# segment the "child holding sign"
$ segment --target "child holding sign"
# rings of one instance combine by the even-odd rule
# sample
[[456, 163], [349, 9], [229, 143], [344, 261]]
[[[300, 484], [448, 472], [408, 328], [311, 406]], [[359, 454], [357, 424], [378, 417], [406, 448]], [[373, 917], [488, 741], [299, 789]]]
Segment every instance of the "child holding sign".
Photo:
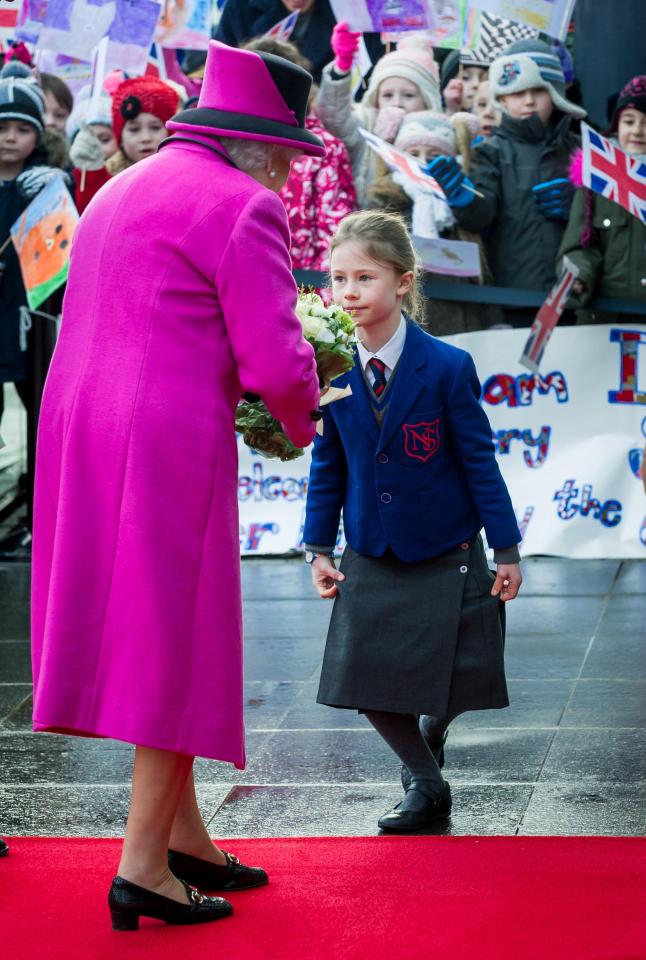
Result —
[[[464, 351], [425, 334], [414, 321], [418, 310], [415, 257], [403, 220], [383, 212], [364, 211], [347, 217], [332, 242], [331, 269], [333, 300], [355, 315], [359, 340], [354, 369], [334, 382], [336, 386], [351, 386], [353, 395], [325, 408], [323, 433], [315, 438], [303, 534], [314, 585], [322, 598], [335, 598], [317, 700], [333, 707], [360, 709], [401, 760], [405, 799], [378, 821], [381, 829], [402, 832], [420, 829], [451, 812], [451, 791], [441, 772], [444, 742], [450, 721], [464, 711], [508, 706], [503, 659], [503, 623], [500, 602], [514, 599], [521, 582], [517, 544], [521, 539], [509, 495], [496, 463], [489, 422], [479, 403], [480, 387], [472, 358]], [[342, 509], [347, 546], [338, 571], [332, 558]], [[479, 531], [484, 526], [495, 557], [497, 576], [489, 572]]]

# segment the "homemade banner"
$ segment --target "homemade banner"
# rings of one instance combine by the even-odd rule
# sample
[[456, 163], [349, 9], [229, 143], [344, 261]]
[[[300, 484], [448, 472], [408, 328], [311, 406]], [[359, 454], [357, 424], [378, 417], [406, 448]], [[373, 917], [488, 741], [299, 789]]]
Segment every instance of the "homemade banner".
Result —
[[364, 83], [364, 79], [369, 72], [372, 66], [372, 62], [363, 35], [360, 38], [358, 49], [354, 59], [351, 75], [352, 93], [355, 94]]
[[458, 241], [412, 236], [413, 244], [423, 268], [429, 272], [444, 275], [467, 277], [479, 277], [481, 273], [480, 248], [476, 242]]
[[396, 0], [392, 2], [385, 0], [329, 0], [337, 22], [347, 21], [353, 30], [363, 32], [396, 32], [425, 30], [430, 26], [429, 17], [429, 6], [432, 0]]
[[576, 0], [470, 0], [472, 7], [492, 15], [507, 18], [529, 26], [558, 39], [565, 41]]
[[579, 268], [564, 256], [561, 276], [548, 295], [544, 303], [539, 310], [530, 331], [530, 335], [526, 343], [519, 361], [534, 373], [538, 373], [548, 341], [562, 314], [571, 289], [580, 272]]
[[6, 41], [15, 39], [19, 12], [19, 4], [12, 0], [0, 0], [0, 41], [5, 48], [8, 42]]
[[440, 199], [445, 200], [445, 196], [438, 182], [431, 176], [423, 172], [419, 163], [416, 159], [405, 153], [396, 149], [386, 141], [381, 139], [366, 129], [359, 127], [359, 131], [371, 149], [375, 150], [391, 170], [401, 172], [416, 185]]
[[11, 228], [11, 237], [18, 255], [29, 307], [35, 309], [66, 280], [69, 267], [69, 257], [72, 237], [79, 216], [71, 196], [61, 177], [53, 181], [36, 196]]
[[20, 10], [15, 34], [16, 39], [35, 44], [38, 42], [40, 32], [46, 15], [48, 0], [23, 0]]
[[161, 47], [176, 49], [207, 49], [211, 34], [211, 0], [164, 0], [161, 16], [154, 35], [156, 43]]
[[581, 135], [583, 155], [583, 167], [582, 178], [585, 186], [622, 206], [639, 219], [646, 223], [646, 162], [642, 156], [631, 156], [583, 122], [581, 122]]
[[93, 51], [105, 35], [109, 36], [110, 42], [107, 61], [107, 70], [121, 69], [131, 74], [141, 74], [145, 70], [153, 37], [161, 11], [161, 5], [155, 0], [106, 0], [102, 3], [91, 3], [86, 0], [49, 0], [38, 42], [39, 47], [90, 62], [92, 58]]
[[61, 78], [67, 85], [76, 99], [79, 92], [91, 82], [92, 64], [63, 54], [37, 48], [37, 64], [40, 71], [52, 74]]
[[[551, 340], [550, 361], [540, 376], [519, 367], [518, 359], [527, 335], [527, 330], [495, 330], [445, 338], [473, 355], [483, 388], [482, 403], [490, 419], [499, 464], [508, 485], [523, 537], [522, 555], [546, 554], [576, 558], [646, 558], [646, 500], [641, 480], [646, 429], [646, 325], [624, 324], [556, 328]], [[302, 532], [310, 454], [288, 464], [255, 456], [239, 439], [239, 470], [240, 548], [243, 555], [281, 554], [302, 549]], [[342, 529], [339, 533], [338, 552], [344, 545]]]

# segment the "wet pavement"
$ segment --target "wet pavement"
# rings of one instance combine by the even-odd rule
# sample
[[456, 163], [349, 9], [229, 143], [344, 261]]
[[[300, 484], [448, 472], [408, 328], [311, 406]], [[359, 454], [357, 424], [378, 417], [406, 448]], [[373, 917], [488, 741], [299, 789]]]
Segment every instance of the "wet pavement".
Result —
[[[432, 832], [459, 834], [570, 834], [643, 835], [646, 831], [646, 561], [581, 561], [539, 558], [525, 561], [522, 596], [508, 608], [507, 669], [511, 708], [463, 715], [452, 725], [447, 745], [445, 775], [451, 783], [455, 808], [450, 820]], [[359, 714], [316, 705], [316, 683], [331, 604], [318, 600], [309, 585], [309, 571], [300, 559], [243, 561], [246, 635], [246, 703], [248, 766], [244, 772], [212, 761], [196, 761], [200, 803], [214, 836], [375, 835], [377, 818], [401, 797], [398, 761]], [[0, 563], [0, 829], [7, 834], [119, 836], [126, 816], [133, 747], [117, 742], [32, 734], [28, 607], [29, 565]]]

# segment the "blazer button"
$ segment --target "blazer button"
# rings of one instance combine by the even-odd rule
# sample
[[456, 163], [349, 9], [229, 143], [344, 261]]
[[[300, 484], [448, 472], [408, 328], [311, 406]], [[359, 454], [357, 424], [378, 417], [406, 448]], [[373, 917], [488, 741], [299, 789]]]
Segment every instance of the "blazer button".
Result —
[[611, 220], [608, 218], [604, 218], [603, 222], [603, 226], [606, 228], [610, 227], [611, 225]]
[[460, 566], [460, 573], [464, 574], [467, 573], [468, 569], [469, 568], [465, 565], [461, 565], [463, 566]]
[[382, 493], [380, 498], [381, 502], [385, 504], [389, 504], [392, 500], [392, 496], [388, 493]]
[[389, 458], [387, 454], [385, 453], [379, 453], [377, 456], [377, 462], [381, 464], [385, 464], [389, 462]]
[[466, 542], [461, 544], [461, 549], [466, 550], [467, 550], [470, 548], [470, 544]]

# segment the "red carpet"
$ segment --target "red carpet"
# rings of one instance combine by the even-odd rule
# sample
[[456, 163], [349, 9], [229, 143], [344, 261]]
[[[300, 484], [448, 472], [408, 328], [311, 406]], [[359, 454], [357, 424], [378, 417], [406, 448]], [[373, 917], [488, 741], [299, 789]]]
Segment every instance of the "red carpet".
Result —
[[247, 863], [265, 866], [271, 874], [270, 887], [231, 895], [235, 916], [202, 927], [180, 928], [142, 919], [139, 932], [115, 933], [111, 929], [105, 897], [118, 859], [120, 843], [112, 840], [31, 838], [11, 840], [11, 854], [0, 861], [0, 953], [9, 960], [125, 960], [144, 957], [153, 960], [397, 960], [646, 960], [646, 841], [638, 838], [408, 838], [377, 837], [235, 841], [225, 845]]

